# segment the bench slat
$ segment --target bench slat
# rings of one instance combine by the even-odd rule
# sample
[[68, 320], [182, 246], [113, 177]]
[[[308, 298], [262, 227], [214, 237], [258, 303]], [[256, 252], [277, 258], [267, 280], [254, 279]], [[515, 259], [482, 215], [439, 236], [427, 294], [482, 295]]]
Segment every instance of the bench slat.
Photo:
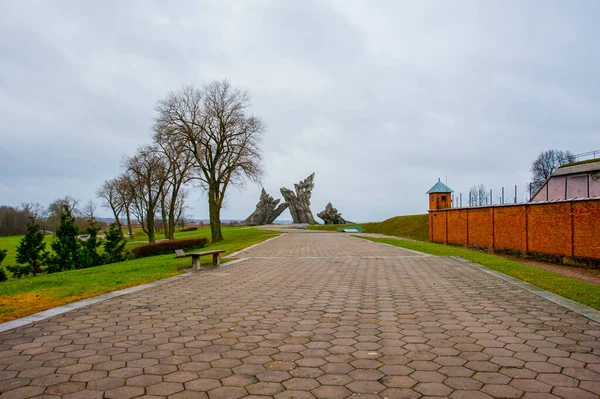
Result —
[[182, 258], [186, 257], [186, 255], [183, 250], [179, 249], [178, 249], [176, 250], [175, 251], [176, 257], [178, 258]]
[[187, 256], [199, 256], [212, 255], [227, 252], [224, 250], [212, 250], [214, 251], [198, 252], [187, 254], [185, 255]]

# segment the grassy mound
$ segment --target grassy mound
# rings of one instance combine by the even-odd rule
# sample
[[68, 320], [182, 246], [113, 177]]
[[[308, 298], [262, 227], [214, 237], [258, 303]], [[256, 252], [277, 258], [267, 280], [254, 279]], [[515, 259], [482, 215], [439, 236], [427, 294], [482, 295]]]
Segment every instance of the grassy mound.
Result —
[[[410, 215], [393, 217], [382, 222], [355, 224], [353, 225], [360, 225], [365, 233], [374, 233], [401, 237], [424, 241], [428, 241], [428, 214], [419, 214], [417, 215]], [[308, 229], [331, 231], [336, 231], [338, 227], [352, 226], [349, 224], [345, 225], [332, 225], [308, 226]]]

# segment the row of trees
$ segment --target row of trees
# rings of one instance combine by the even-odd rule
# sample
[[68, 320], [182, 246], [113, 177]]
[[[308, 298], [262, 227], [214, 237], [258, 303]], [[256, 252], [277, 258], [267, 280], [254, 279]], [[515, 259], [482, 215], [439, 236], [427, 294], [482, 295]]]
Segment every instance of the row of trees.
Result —
[[184, 211], [186, 200], [192, 187], [199, 188], [207, 192], [212, 242], [222, 241], [220, 214], [224, 203], [226, 190], [233, 185], [242, 185], [246, 180], [257, 181], [262, 177], [260, 140], [266, 126], [260, 119], [247, 113], [250, 102], [248, 93], [234, 88], [227, 80], [212, 82], [200, 88], [189, 86], [171, 93], [157, 104], [155, 123], [153, 127], [153, 144], [140, 147], [133, 156], [124, 158], [121, 175], [105, 182], [96, 193], [112, 211], [117, 222], [124, 213], [131, 236], [131, 214], [139, 221], [150, 242], [155, 242], [156, 219], [161, 218], [166, 238], [173, 240], [175, 228]]
[[[16, 248], [16, 260], [19, 265], [10, 265], [5, 268], [18, 278], [31, 274], [35, 275], [46, 272], [51, 273], [67, 270], [84, 268], [122, 261], [126, 259], [125, 242], [122, 231], [117, 223], [112, 223], [103, 240], [98, 237], [100, 228], [97, 222], [93, 218], [88, 221], [88, 225], [85, 231], [89, 237], [84, 242], [79, 237], [79, 231], [71, 211], [68, 206], [64, 205], [60, 217], [60, 221], [51, 244], [52, 252], [46, 251], [46, 243], [44, 239], [44, 234], [34, 217], [30, 218], [26, 233]], [[0, 256], [3, 260], [6, 255], [6, 250], [2, 250]], [[100, 255], [99, 250], [102, 245], [105, 251]]]
[[35, 219], [43, 231], [48, 231], [53, 232], [58, 228], [63, 207], [67, 206], [74, 218], [76, 226], [82, 231], [87, 228], [88, 220], [95, 218], [96, 205], [92, 200], [80, 209], [79, 205], [79, 201], [69, 196], [52, 201], [46, 209], [38, 203], [25, 203], [18, 207], [4, 206], [0, 206], [0, 236], [22, 235], [26, 233], [27, 229], [27, 225], [31, 218]]

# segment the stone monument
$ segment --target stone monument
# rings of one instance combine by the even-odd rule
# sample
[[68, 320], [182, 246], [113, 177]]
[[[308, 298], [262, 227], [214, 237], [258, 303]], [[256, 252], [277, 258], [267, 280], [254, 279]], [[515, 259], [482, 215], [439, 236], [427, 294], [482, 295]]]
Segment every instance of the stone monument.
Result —
[[260, 198], [255, 210], [244, 222], [244, 224], [251, 225], [259, 225], [272, 224], [277, 217], [286, 209], [288, 208], [288, 204], [286, 203], [279, 204], [280, 199], [275, 199], [270, 195], [263, 188], [261, 194]]
[[316, 215], [323, 220], [326, 225], [331, 224], [343, 224], [347, 223], [342, 217], [336, 208], [329, 202], [323, 211]]
[[313, 179], [314, 181], [314, 173], [309, 176], [309, 177], [295, 185], [295, 192], [283, 186], [280, 190], [285, 202], [289, 205], [289, 209], [294, 223], [299, 224], [316, 224], [310, 206], [311, 193], [314, 186]]

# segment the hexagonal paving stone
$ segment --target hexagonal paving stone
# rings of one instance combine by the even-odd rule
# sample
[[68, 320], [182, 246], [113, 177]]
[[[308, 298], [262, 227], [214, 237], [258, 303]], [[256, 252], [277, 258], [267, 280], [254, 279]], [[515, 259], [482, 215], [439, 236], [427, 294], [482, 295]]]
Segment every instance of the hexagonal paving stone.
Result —
[[347, 397], [351, 395], [352, 391], [343, 386], [334, 386], [322, 385], [310, 392], [317, 398], [322, 399], [342, 399]]
[[266, 382], [259, 382], [252, 385], [246, 386], [246, 390], [253, 395], [274, 395], [285, 390], [285, 389], [280, 383]]
[[146, 393], [150, 395], [163, 396], [168, 396], [184, 390], [184, 386], [182, 383], [166, 382], [162, 382], [157, 384], [150, 386], [146, 388]]
[[346, 386], [350, 391], [361, 394], [377, 394], [387, 388], [380, 383], [376, 381], [370, 381], [362, 380], [360, 381], [354, 381], [346, 385]]
[[237, 399], [247, 395], [247, 391], [245, 389], [238, 387], [222, 387], [209, 391], [208, 395], [210, 399]]
[[282, 383], [286, 389], [304, 391], [309, 391], [319, 386], [320, 385], [318, 381], [314, 379], [310, 378], [298, 378], [294, 377]]
[[127, 399], [131, 398], [138, 397], [144, 394], [145, 390], [141, 387], [131, 386], [125, 386], [117, 388], [105, 392], [105, 398], [110, 399]]

